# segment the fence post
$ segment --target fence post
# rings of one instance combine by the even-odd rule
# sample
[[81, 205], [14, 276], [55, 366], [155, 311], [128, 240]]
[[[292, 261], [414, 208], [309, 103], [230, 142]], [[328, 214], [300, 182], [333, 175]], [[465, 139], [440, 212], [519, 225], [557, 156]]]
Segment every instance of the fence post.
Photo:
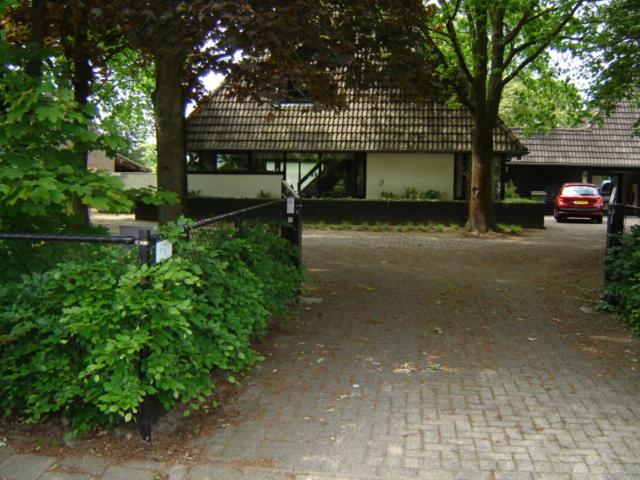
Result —
[[[144, 397], [140, 406], [138, 422], [141, 436], [143, 441], [147, 442], [151, 442], [152, 418], [152, 410], [151, 399], [148, 395]], [[152, 261], [152, 245], [154, 242], [148, 229], [139, 230], [139, 238], [138, 242], [139, 254], [139, 266], [151, 265]], [[140, 352], [139, 367], [139, 374], [142, 378], [142, 365], [149, 353], [146, 347]], [[146, 280], [141, 288], [147, 288]]]
[[285, 222], [281, 230], [281, 236], [287, 240], [298, 250], [298, 254], [296, 258], [296, 266], [301, 267], [302, 228], [301, 203], [290, 189], [286, 188], [284, 190], [284, 198], [283, 215]]
[[[619, 186], [615, 186], [612, 190], [609, 203], [609, 209], [607, 221], [607, 228], [605, 254], [604, 273], [604, 282], [605, 286], [610, 280], [610, 273], [607, 269], [607, 259], [611, 253], [611, 250], [617, 246], [620, 242], [619, 237], [624, 233], [625, 217], [625, 207], [621, 200], [624, 196], [620, 194]], [[611, 299], [605, 294], [604, 299], [607, 303], [611, 303]]]
[[615, 186], [612, 190], [609, 203], [609, 209], [607, 221], [606, 252], [608, 254], [611, 248], [615, 247], [619, 242], [619, 234], [623, 233], [624, 229], [624, 224], [625, 210], [624, 205], [620, 199], [621, 195], [618, 186]]
[[298, 248], [301, 254], [302, 242], [302, 232], [303, 228], [302, 223], [302, 203], [299, 198], [295, 205], [294, 218], [294, 227], [295, 239], [293, 244]]

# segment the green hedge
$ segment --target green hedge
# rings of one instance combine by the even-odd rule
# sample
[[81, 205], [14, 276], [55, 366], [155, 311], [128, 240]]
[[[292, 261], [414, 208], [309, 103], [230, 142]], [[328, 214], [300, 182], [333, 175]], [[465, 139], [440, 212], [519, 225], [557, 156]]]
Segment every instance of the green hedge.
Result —
[[626, 322], [630, 324], [636, 333], [640, 333], [640, 228], [636, 227], [630, 233], [620, 237], [618, 245], [610, 250], [606, 263], [606, 268], [608, 275], [608, 280], [605, 285], [604, 292], [610, 309]]
[[[213, 389], [211, 370], [220, 369], [233, 373], [253, 365], [259, 358], [251, 343], [266, 332], [270, 317], [287, 314], [300, 285], [301, 274], [291, 260], [295, 254], [287, 242], [260, 227], [252, 227], [237, 238], [225, 230], [196, 235], [189, 243], [175, 239], [175, 257], [156, 265], [140, 267], [136, 265], [135, 251], [102, 246], [80, 261], [66, 261], [45, 272], [23, 276], [20, 282], [0, 284], [0, 405], [5, 415], [18, 414], [36, 422], [49, 414], [60, 414], [68, 418], [77, 432], [97, 425], [112, 425], [136, 419], [139, 406], [145, 396], [154, 395], [166, 410], [183, 401], [195, 409]], [[142, 351], [149, 353], [144, 360], [140, 360]]]

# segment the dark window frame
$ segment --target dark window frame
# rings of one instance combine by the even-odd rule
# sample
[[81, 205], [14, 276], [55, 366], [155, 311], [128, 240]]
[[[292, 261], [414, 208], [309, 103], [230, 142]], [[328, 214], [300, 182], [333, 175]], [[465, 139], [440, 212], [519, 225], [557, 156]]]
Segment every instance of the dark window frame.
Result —
[[[287, 179], [287, 167], [289, 163], [297, 164], [300, 177], [302, 158], [290, 158], [299, 153], [311, 153], [317, 156], [317, 162], [322, 164], [321, 169], [325, 166], [325, 162], [330, 161], [331, 155], [349, 155], [343, 160], [349, 160], [353, 162], [352, 182], [347, 186], [348, 190], [354, 198], [366, 198], [367, 182], [367, 152], [355, 151], [342, 152], [324, 151], [312, 151], [256, 150], [202, 150], [190, 152], [199, 155], [197, 165], [201, 165], [205, 161], [211, 163], [212, 170], [188, 170], [187, 173], [197, 175], [201, 174], [206, 175], [277, 175]], [[247, 155], [248, 161], [248, 170], [232, 170], [218, 171], [218, 154], [240, 154]], [[258, 171], [256, 154], [264, 154], [271, 153], [280, 160], [273, 158], [275, 171]], [[322, 175], [322, 171], [318, 174]]]
[[[274, 151], [275, 153], [282, 154], [282, 160], [274, 162], [275, 171], [258, 170], [257, 165], [258, 159], [253, 155], [256, 153], [263, 153], [262, 151], [258, 152], [254, 151], [240, 150], [202, 150], [193, 152], [199, 155], [205, 154], [212, 162], [213, 170], [195, 170], [187, 171], [188, 174], [234, 175], [274, 175], [283, 176], [286, 172], [286, 163], [283, 169], [283, 165], [286, 161], [286, 152], [278, 151]], [[228, 170], [220, 171], [218, 165], [218, 154], [247, 154], [248, 163], [248, 168], [245, 170]]]

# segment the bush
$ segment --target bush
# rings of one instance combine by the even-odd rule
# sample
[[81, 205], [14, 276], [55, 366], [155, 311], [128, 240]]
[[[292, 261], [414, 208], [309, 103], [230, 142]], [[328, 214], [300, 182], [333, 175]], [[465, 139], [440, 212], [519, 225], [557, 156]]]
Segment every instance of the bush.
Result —
[[[44, 272], [52, 268], [59, 263], [72, 260], [80, 261], [85, 258], [92, 258], [96, 248], [96, 244], [88, 244], [48, 242], [34, 241], [0, 241], [0, 263], [3, 267], [0, 271], [0, 284], [19, 281], [21, 276], [27, 274]], [[69, 215], [65, 217], [57, 216], [50, 225], [49, 233], [80, 235], [109, 235], [108, 229], [103, 226], [83, 225], [83, 219], [74, 215]], [[42, 228], [42, 222], [37, 226]]]
[[404, 194], [400, 197], [403, 199], [414, 200], [418, 200], [419, 196], [417, 189], [413, 187], [406, 187]]
[[419, 193], [415, 187], [406, 187], [404, 192], [400, 195], [389, 191], [383, 191], [379, 194], [381, 198], [387, 200], [436, 200], [440, 198], [440, 192], [436, 190], [430, 189]]
[[522, 197], [517, 193], [517, 189], [513, 181], [514, 180], [509, 180], [509, 181], [505, 183], [504, 188], [505, 188], [505, 192], [504, 196], [505, 200], [510, 199], [521, 199]]
[[436, 190], [430, 189], [420, 193], [420, 199], [423, 200], [436, 200], [440, 198], [440, 192]]
[[133, 420], [144, 397], [153, 395], [167, 410], [179, 402], [188, 402], [194, 409], [213, 389], [211, 369], [221, 369], [234, 373], [253, 365], [259, 358], [250, 342], [265, 333], [271, 316], [286, 314], [299, 287], [301, 274], [291, 261], [294, 254], [287, 242], [261, 228], [248, 228], [241, 237], [231, 237], [228, 231], [200, 234], [188, 242], [174, 238], [175, 257], [155, 265], [138, 267], [134, 250], [105, 247], [95, 249], [92, 256], [81, 261], [66, 261], [46, 272], [24, 276], [21, 281], [0, 286], [0, 389], [0, 407], [6, 415], [20, 414], [35, 422], [49, 414], [62, 414], [70, 420], [75, 431], [87, 430], [96, 425], [112, 425]]
[[619, 245], [611, 249], [607, 258], [605, 267], [609, 277], [604, 289], [604, 293], [613, 311], [617, 313], [623, 320], [630, 324], [636, 333], [640, 333], [640, 228], [635, 226], [630, 233], [621, 237]]
[[383, 191], [380, 193], [380, 197], [383, 199], [388, 200], [397, 200], [401, 198], [400, 196], [392, 192], [388, 191]]

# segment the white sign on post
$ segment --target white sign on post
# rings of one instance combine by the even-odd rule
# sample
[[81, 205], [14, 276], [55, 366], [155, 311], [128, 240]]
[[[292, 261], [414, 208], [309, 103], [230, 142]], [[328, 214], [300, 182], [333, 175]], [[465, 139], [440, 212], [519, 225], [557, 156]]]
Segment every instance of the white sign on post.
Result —
[[168, 259], [172, 257], [172, 244], [167, 240], [163, 240], [156, 243], [155, 259], [156, 263], [158, 263], [164, 260]]
[[287, 201], [286, 208], [287, 214], [291, 215], [294, 214], [295, 210], [295, 199], [292, 195], [287, 197]]

